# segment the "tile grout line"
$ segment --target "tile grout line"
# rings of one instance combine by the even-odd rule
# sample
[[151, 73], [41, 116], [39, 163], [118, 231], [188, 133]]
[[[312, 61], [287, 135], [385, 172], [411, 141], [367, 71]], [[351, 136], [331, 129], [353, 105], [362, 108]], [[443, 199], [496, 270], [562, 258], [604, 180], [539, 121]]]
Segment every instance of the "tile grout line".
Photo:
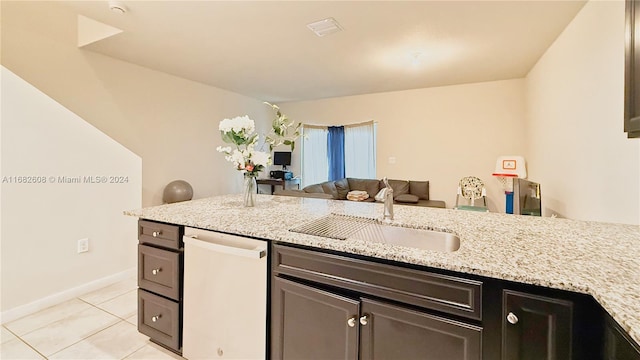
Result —
[[[27, 335], [38, 330], [45, 328], [51, 325], [60, 321], [68, 318], [74, 315], [75, 314], [69, 314], [69, 315], [65, 317], [45, 324], [41, 326], [28, 331], [23, 334], [22, 335], [22, 336]], [[91, 306], [108, 314], [116, 317], [120, 319], [121, 318], [104, 310], [92, 304], [82, 300], [78, 298], [74, 298]], [[91, 308], [87, 308], [76, 312], [76, 314], [90, 309]], [[7, 329], [8, 329], [5, 325], [1, 325]], [[19, 320], [21, 319], [15, 319], [17, 320], [15, 321]]]
[[10, 333], [19, 341], [23, 343], [30, 348], [39, 355], [43, 357], [46, 360], [49, 358], [43, 354], [36, 349], [24, 339], [19, 336], [15, 333], [6, 327], [7, 326], [2, 325], [3, 328]]
[[[96, 304], [92, 304], [85, 301], [88, 305], [93, 306], [93, 307], [106, 313], [124, 321], [128, 323], [126, 320], [128, 318], [124, 318], [118, 315], [112, 313], [98, 306], [99, 305], [104, 303]], [[131, 314], [129, 317], [132, 316]], [[85, 300], [80, 300], [83, 301]]]
[[121, 358], [120, 360], [125, 360], [130, 356], [137, 352], [143, 348], [148, 345], [146, 342], [141, 347], [135, 350]]
[[73, 343], [49, 355], [50, 356], [52, 356], [62, 351], [83, 341], [84, 341], [90, 337], [110, 328], [120, 323], [122, 321], [119, 321], [115, 323], [97, 331]]
[[[90, 307], [79, 312], [85, 311], [91, 308], [94, 308], [114, 317], [118, 320], [115, 323], [98, 330], [75, 342], [49, 355], [52, 356], [92, 336], [97, 334], [102, 331], [119, 324], [122, 322], [134, 326], [136, 325], [130, 323], [124, 318], [97, 306], [117, 298], [137, 289], [137, 286], [136, 288], [128, 290], [123, 293], [95, 304], [85, 300], [78, 296], [74, 298], [90, 306]], [[11, 330], [3, 324], [1, 326], [18, 340], [30, 348], [40, 356], [46, 360], [50, 359], [35, 348], [24, 339]], [[63, 319], [60, 319], [31, 330], [22, 335], [26, 335], [43, 328], [74, 315], [71, 314]], [[148, 344], [146, 344], [145, 344], [126, 356], [130, 356]], [[87, 295], [84, 294], [80, 296]]]
[[[93, 303], [83, 299], [79, 296], [79, 297], [76, 298], [88, 304], [96, 306], [107, 302], [115, 299], [116, 298], [126, 294], [131, 291], [136, 290], [138, 289], [137, 285], [135, 288], [128, 290], [122, 293], [97, 303]], [[86, 294], [84, 294], [80, 296], [88, 295]], [[98, 291], [101, 289], [97, 290]]]
[[[98, 310], [99, 310], [118, 319], [115, 323], [104, 328], [100, 329], [73, 343], [49, 355], [49, 357], [67, 348], [87, 339], [87, 338], [96, 334], [121, 322], [122, 321], [126, 321], [118, 316], [111, 313], [100, 308], [95, 305], [83, 300], [79, 298], [75, 298]], [[38, 330], [45, 328], [57, 322], [64, 320], [74, 315], [70, 315], [66, 317], [40, 327], [23, 334], [26, 335]], [[32, 346], [24, 339], [16, 335], [19, 339], [46, 359], [50, 358], [38, 351]], [[82, 312], [89, 310], [89, 308], [79, 311]]]

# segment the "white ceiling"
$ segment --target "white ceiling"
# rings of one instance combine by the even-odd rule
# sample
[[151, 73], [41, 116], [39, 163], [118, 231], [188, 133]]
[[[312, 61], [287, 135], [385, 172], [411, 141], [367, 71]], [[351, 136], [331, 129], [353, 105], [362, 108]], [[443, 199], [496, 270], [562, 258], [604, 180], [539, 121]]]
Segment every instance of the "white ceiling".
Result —
[[[128, 9], [127, 14], [119, 15], [109, 10], [108, 1], [60, 1], [62, 5], [69, 6], [80, 14], [124, 30], [124, 32], [84, 48], [147, 67], [263, 100], [282, 102], [517, 78], [524, 77], [544, 52], [583, 6], [585, 1], [230, 1], [126, 1], [121, 1]], [[345, 30], [319, 38], [307, 28], [306, 24], [329, 17], [335, 18]], [[416, 61], [413, 54], [422, 53]]]

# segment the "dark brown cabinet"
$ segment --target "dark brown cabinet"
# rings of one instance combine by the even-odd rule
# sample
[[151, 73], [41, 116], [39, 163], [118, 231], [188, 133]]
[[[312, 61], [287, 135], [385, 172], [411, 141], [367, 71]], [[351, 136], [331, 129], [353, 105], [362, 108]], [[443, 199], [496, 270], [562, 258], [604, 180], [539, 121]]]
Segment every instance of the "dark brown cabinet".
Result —
[[[482, 327], [452, 318], [459, 317], [480, 318], [481, 283], [447, 276], [312, 251], [277, 245], [273, 249], [272, 269], [275, 275], [272, 279], [271, 326], [271, 359], [374, 359], [477, 360], [482, 358]], [[449, 318], [442, 313], [456, 315]]]
[[608, 316], [606, 316], [605, 333], [605, 353], [604, 360], [640, 360], [640, 348], [615, 321]]
[[439, 359], [464, 360], [481, 359], [482, 327], [475, 326], [403, 307], [362, 298], [361, 304], [360, 323], [360, 360], [385, 359]]
[[482, 328], [415, 310], [405, 307], [365, 298], [355, 299], [285, 279], [275, 277], [272, 319], [272, 359], [316, 359], [320, 360], [335, 359], [427, 359], [468, 360], [481, 359]]
[[625, 50], [625, 91], [624, 100], [625, 104], [624, 111], [624, 131], [627, 132], [629, 138], [640, 138], [640, 39], [637, 35], [640, 30], [640, 7], [635, 0], [626, 0], [626, 27]]
[[573, 304], [569, 301], [546, 297], [508, 290], [504, 290], [502, 314], [503, 318], [502, 337], [502, 360], [549, 360], [572, 359], [572, 312]]
[[275, 278], [272, 290], [272, 359], [314, 359], [323, 360], [333, 359], [358, 360], [358, 334], [359, 328], [357, 324], [360, 305], [359, 301], [280, 278]]
[[179, 302], [173, 301], [144, 290], [138, 289], [138, 318], [139, 316], [138, 330], [142, 333], [150, 337], [152, 341], [159, 343], [174, 350], [180, 349], [181, 345], [180, 328], [181, 310]]
[[150, 337], [152, 341], [172, 350], [181, 354], [182, 340], [183, 257], [183, 243], [182, 239], [184, 228], [180, 226], [144, 220], [138, 220], [138, 237], [139, 241], [138, 250], [138, 331]]

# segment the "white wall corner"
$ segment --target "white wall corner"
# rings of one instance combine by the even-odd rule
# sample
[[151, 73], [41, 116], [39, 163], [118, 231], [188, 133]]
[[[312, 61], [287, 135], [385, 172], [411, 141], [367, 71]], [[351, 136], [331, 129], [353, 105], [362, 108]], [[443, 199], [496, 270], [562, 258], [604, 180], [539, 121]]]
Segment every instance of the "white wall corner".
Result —
[[81, 15], [78, 15], [77, 22], [77, 33], [78, 47], [80, 48], [92, 43], [105, 39], [123, 32], [123, 30], [114, 27], [97, 21]]

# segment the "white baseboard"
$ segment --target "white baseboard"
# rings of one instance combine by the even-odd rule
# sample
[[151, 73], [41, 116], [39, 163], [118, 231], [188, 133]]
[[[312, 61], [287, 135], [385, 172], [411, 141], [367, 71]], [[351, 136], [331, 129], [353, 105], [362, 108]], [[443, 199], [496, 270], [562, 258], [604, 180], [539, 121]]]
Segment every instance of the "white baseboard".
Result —
[[123, 280], [134, 277], [137, 272], [137, 268], [133, 268], [86, 283], [76, 287], [59, 292], [24, 305], [7, 310], [0, 313], [0, 324], [3, 324], [63, 302]]

